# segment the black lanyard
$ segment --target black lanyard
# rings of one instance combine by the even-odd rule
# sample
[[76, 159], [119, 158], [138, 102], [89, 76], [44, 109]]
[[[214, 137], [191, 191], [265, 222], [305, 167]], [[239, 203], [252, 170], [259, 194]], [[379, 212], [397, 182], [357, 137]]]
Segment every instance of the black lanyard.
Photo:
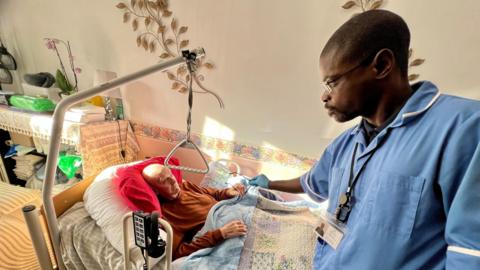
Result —
[[335, 216], [337, 220], [341, 222], [346, 223], [348, 219], [353, 206], [352, 196], [353, 192], [355, 186], [358, 181], [359, 177], [366, 165], [369, 161], [378, 147], [378, 146], [373, 150], [372, 150], [367, 159], [362, 166], [356, 175], [354, 177], [354, 169], [356, 153], [358, 148], [358, 143], [356, 143], [352, 156], [351, 164], [350, 169], [350, 173], [347, 191], [341, 195], [338, 201], [338, 206], [335, 211]]

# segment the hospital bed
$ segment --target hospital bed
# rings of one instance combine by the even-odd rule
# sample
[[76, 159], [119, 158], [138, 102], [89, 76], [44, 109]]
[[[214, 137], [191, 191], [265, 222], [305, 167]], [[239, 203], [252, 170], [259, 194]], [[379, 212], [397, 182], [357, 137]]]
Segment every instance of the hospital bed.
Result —
[[[64, 191], [53, 197], [53, 201], [56, 215], [58, 219], [58, 224], [62, 242], [61, 243], [62, 258], [69, 269], [89, 269], [88, 267], [79, 265], [85, 263], [92, 269], [96, 269], [91, 266], [105, 266], [99, 269], [124, 269], [124, 261], [130, 261], [131, 265], [129, 267], [138, 269], [139, 263], [143, 263], [143, 258], [138, 256], [138, 249], [135, 256], [130, 255], [129, 259], [124, 255], [129, 253], [121, 253], [110, 244], [97, 221], [92, 218], [84, 206], [84, 197], [86, 191], [98, 182], [99, 176], [105, 178], [105, 173], [110, 174], [118, 165], [111, 168], [106, 168], [103, 175], [93, 176], [83, 180], [74, 186]], [[138, 159], [143, 160], [153, 156], [161, 155], [165, 156], [174, 145], [171, 143], [144, 137], [138, 138], [141, 149]], [[171, 262], [171, 243], [170, 239], [172, 235], [165, 232], [164, 236], [167, 241], [167, 246], [165, 254], [161, 261], [154, 269], [171, 269], [167, 267]], [[182, 164], [190, 166], [198, 166], [200, 162], [188, 158], [192, 156], [192, 149], [180, 149], [175, 156], [182, 159]], [[124, 209], [116, 209], [112, 206], [112, 211], [118, 210], [115, 214], [119, 216], [118, 220], [125, 220], [125, 224], [130, 225], [132, 219], [122, 219], [126, 213]], [[200, 175], [186, 172], [184, 178], [189, 179], [198, 184], [203, 177]], [[160, 220], [164, 227], [170, 227], [166, 221]], [[134, 249], [132, 240], [130, 246], [127, 250]], [[100, 181], [105, 180], [109, 181], [112, 179], [100, 179]], [[129, 234], [132, 235], [131, 226]], [[120, 235], [123, 231], [117, 231]]]

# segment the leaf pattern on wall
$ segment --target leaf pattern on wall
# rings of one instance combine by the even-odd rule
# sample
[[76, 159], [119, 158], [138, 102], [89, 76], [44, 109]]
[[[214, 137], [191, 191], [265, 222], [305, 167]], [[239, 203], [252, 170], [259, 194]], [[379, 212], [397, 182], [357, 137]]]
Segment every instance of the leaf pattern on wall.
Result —
[[[190, 42], [185, 35], [189, 30], [188, 26], [181, 25], [178, 19], [174, 17], [172, 12], [169, 9], [169, 4], [167, 0], [130, 0], [130, 3], [124, 2], [117, 3], [116, 7], [123, 12], [123, 22], [131, 25], [133, 31], [138, 33], [136, 43], [139, 48], [143, 48], [147, 52], [157, 54], [160, 59], [165, 60], [176, 57], [181, 55], [181, 51], [187, 47]], [[172, 81], [171, 89], [183, 93], [187, 93], [189, 76], [185, 64], [178, 66], [175, 71], [168, 71], [164, 72], [168, 79]], [[204, 78], [204, 76], [198, 73], [202, 68], [211, 69], [216, 68], [212, 62], [202, 59], [197, 59], [197, 76]], [[197, 93], [210, 93], [211, 91], [205, 88], [198, 80], [194, 80], [194, 84], [200, 89], [193, 89]]]
[[[381, 0], [350, 0], [343, 4], [342, 8], [347, 10], [356, 7], [361, 9], [361, 13], [369, 10], [377, 9], [381, 8], [385, 1]], [[417, 58], [412, 58], [413, 50], [414, 49], [410, 48], [409, 53], [409, 69], [413, 68], [414, 67], [422, 65], [425, 61], [425, 59]], [[409, 81], [413, 81], [418, 79], [421, 76], [418, 74], [409, 74], [408, 79]], [[354, 13], [353, 16], [357, 15], [359, 13]]]

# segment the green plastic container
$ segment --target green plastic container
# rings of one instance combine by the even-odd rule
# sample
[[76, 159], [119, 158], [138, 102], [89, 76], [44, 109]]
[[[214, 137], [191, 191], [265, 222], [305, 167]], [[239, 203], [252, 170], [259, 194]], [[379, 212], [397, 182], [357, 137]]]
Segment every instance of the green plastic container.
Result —
[[46, 98], [38, 97], [24, 96], [20, 95], [16, 95], [10, 97], [9, 101], [11, 105], [17, 108], [33, 111], [38, 112], [46, 112], [53, 111], [55, 108], [55, 104], [50, 100]]
[[61, 155], [58, 159], [58, 166], [60, 169], [67, 177], [69, 179], [73, 178], [78, 169], [82, 166], [82, 160], [80, 156], [74, 155]]

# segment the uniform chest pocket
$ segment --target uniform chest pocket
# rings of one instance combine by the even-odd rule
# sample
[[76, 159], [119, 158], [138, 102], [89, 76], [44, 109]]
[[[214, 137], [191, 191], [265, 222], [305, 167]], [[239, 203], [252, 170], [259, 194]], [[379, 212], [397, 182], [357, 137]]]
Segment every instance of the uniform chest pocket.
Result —
[[423, 188], [425, 182], [425, 178], [416, 176], [407, 176], [389, 172], [379, 171], [371, 188], [366, 197], [365, 218], [369, 225], [379, 229], [379, 233], [393, 233], [405, 237], [409, 237], [415, 223], [415, 219]]
[[328, 210], [331, 214], [335, 214], [335, 210], [338, 205], [338, 200], [340, 195], [340, 191], [346, 189], [346, 182], [344, 183], [343, 179], [343, 175], [345, 170], [342, 168], [332, 168], [332, 172], [331, 172], [329, 184], [328, 201]]

